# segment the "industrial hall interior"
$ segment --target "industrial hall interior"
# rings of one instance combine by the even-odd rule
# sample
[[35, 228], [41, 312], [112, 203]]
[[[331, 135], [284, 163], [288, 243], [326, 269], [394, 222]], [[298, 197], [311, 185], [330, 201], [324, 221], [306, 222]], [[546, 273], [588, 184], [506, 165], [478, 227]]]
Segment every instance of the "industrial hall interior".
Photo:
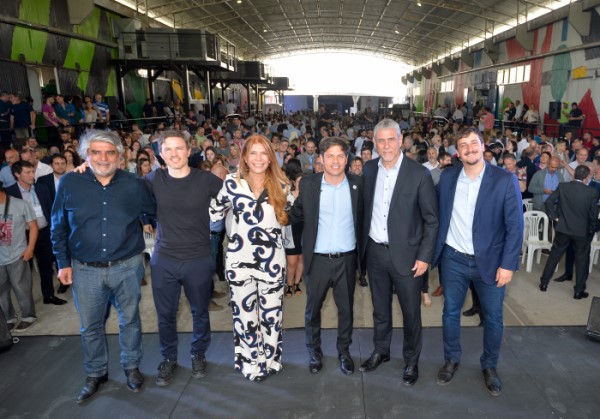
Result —
[[3, 0], [0, 9], [0, 418], [323, 418], [364, 419], [429, 418], [600, 418], [600, 262], [600, 0], [103, 0]]

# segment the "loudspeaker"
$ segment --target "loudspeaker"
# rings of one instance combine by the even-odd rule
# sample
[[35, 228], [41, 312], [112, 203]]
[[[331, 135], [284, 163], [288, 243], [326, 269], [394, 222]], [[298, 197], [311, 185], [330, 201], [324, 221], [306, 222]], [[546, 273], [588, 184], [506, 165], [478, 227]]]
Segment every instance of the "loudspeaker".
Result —
[[590, 339], [597, 341], [600, 341], [600, 297], [593, 297], [592, 301], [588, 321], [586, 331], [586, 336]]
[[562, 102], [558, 101], [560, 102], [550, 102], [549, 105], [549, 111], [548, 113], [550, 117], [551, 118], [555, 120], [559, 120], [561, 115], [562, 106]]

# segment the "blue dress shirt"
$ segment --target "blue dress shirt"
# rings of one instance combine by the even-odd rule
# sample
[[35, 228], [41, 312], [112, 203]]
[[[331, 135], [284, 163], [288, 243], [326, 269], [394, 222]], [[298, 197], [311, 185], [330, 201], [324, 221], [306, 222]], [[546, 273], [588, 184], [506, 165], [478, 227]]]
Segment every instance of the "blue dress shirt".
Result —
[[150, 192], [139, 178], [132, 174], [117, 170], [110, 182], [105, 187], [98, 181], [89, 167], [84, 174], [70, 173], [63, 176], [59, 185], [52, 211], [51, 236], [54, 250], [59, 268], [70, 267], [72, 258], [82, 262], [105, 262], [126, 259], [141, 253], [145, 248], [140, 217], [144, 213], [151, 216], [156, 215], [156, 205]]
[[321, 183], [321, 191], [319, 213], [318, 229], [314, 253], [339, 253], [351, 251], [356, 248], [356, 237], [354, 227], [351, 196], [349, 183], [347, 177], [338, 185], [331, 185], [325, 181], [325, 175]]

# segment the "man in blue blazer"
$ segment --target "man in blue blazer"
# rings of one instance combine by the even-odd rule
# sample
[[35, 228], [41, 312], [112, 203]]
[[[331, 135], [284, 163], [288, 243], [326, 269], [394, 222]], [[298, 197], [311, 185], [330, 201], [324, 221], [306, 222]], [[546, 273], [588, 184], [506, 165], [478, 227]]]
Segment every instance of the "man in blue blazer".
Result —
[[499, 396], [502, 386], [496, 370], [503, 333], [503, 302], [506, 284], [510, 282], [514, 272], [518, 270], [523, 231], [522, 202], [517, 179], [513, 174], [488, 164], [483, 160], [484, 143], [480, 133], [475, 128], [467, 128], [459, 133], [457, 141], [457, 154], [463, 164], [447, 169], [442, 173], [438, 187], [440, 225], [436, 245], [434, 264], [441, 263], [444, 284], [443, 335], [445, 365], [439, 370], [437, 381], [438, 385], [446, 385], [451, 381], [459, 365], [462, 352], [460, 342], [460, 314], [470, 282], [474, 285], [480, 300], [484, 321], [484, 352], [480, 359], [486, 388], [492, 396]]

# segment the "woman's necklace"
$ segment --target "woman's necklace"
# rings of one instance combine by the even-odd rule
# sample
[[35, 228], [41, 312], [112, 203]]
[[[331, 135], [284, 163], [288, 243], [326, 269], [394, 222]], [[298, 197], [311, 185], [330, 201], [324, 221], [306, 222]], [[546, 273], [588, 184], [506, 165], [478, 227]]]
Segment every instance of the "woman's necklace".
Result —
[[254, 180], [250, 178], [249, 179], [249, 185], [252, 192], [257, 199], [260, 197], [263, 192], [265, 188], [264, 183], [264, 179], [262, 182], [258, 183]]

